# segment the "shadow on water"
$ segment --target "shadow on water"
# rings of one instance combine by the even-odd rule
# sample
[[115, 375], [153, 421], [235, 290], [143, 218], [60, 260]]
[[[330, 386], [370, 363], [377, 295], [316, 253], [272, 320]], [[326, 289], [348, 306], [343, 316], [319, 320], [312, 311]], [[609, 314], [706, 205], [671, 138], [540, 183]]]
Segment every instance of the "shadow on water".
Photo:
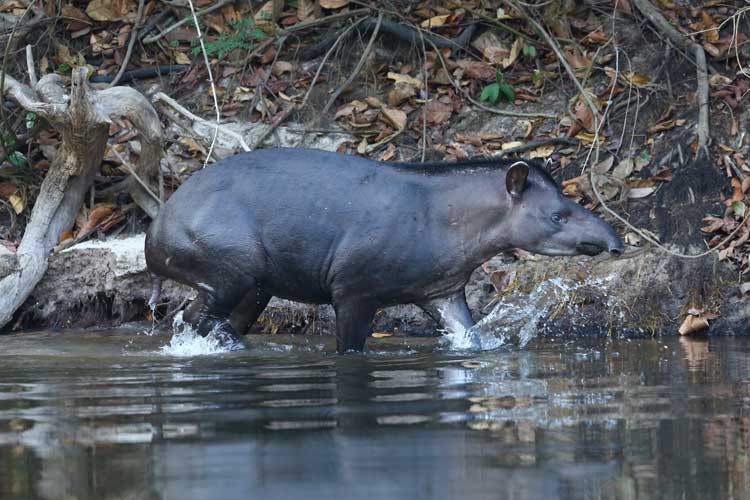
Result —
[[90, 499], [287, 498], [321, 499], [356, 498], [629, 499], [658, 498], [746, 498], [750, 497], [750, 341], [742, 339], [551, 342], [535, 339], [523, 349], [511, 347], [484, 353], [452, 353], [439, 350], [434, 339], [372, 339], [368, 355], [334, 356], [332, 339], [322, 337], [254, 336], [251, 352], [178, 358], [159, 352], [168, 338], [115, 331], [111, 332], [28, 333], [0, 338], [0, 498]]

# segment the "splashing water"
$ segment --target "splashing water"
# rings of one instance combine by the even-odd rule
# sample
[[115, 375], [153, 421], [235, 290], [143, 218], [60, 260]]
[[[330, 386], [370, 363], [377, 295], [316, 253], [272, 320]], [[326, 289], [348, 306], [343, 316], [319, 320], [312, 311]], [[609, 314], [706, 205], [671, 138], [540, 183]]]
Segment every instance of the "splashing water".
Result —
[[170, 342], [159, 349], [159, 354], [167, 356], [182, 357], [189, 357], [205, 355], [212, 355], [230, 352], [233, 350], [231, 345], [227, 345], [223, 343], [211, 333], [205, 337], [201, 336], [188, 324], [183, 319], [183, 313], [179, 312], [174, 318], [172, 327], [173, 333]]
[[[575, 282], [558, 277], [542, 281], [531, 294], [522, 301], [511, 302], [508, 297], [501, 297], [490, 312], [475, 325], [468, 329], [457, 323], [445, 321], [446, 333], [442, 339], [449, 350], [465, 351], [488, 350], [496, 349], [509, 344], [516, 338], [521, 348], [525, 347], [537, 334], [537, 325], [539, 321], [546, 318], [558, 307], [566, 307], [574, 292], [584, 287], [592, 287], [604, 290], [603, 284], [611, 279], [610, 277]], [[608, 296], [607, 306], [614, 307], [616, 299]], [[579, 306], [569, 306], [575, 309]]]

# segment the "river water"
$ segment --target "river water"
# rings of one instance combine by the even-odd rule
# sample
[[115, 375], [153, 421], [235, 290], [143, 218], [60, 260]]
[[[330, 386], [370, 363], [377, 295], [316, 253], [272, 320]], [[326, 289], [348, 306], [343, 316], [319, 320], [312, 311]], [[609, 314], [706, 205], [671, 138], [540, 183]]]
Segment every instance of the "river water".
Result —
[[728, 338], [705, 340], [681, 339], [569, 341], [533, 340], [522, 348], [512, 346], [479, 353], [446, 352], [434, 339], [370, 339], [368, 354], [336, 356], [332, 339], [323, 337], [255, 336], [251, 352], [211, 354], [207, 345], [166, 345], [170, 338], [122, 330], [102, 332], [34, 332], [0, 337], [0, 498], [5, 499], [367, 499], [545, 499], [750, 498], [750, 340]]

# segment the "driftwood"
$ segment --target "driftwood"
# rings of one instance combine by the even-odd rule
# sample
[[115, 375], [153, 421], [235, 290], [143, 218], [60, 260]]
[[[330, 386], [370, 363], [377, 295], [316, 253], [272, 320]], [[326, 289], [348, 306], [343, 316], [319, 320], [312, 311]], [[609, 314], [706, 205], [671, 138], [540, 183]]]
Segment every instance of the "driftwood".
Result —
[[[60, 132], [62, 142], [42, 184], [22, 241], [16, 254], [3, 256], [0, 272], [0, 328], [6, 325], [31, 293], [46, 271], [49, 253], [59, 241], [61, 234], [71, 228], [101, 163], [107, 142], [109, 125], [115, 120], [123, 117], [129, 120], [138, 131], [141, 144], [139, 167], [139, 177], [149, 184], [153, 183], [157, 173], [161, 154], [162, 132], [158, 116], [148, 100], [136, 90], [126, 87], [115, 87], [99, 91], [90, 89], [86, 81], [86, 68], [79, 68], [73, 72], [70, 93], [66, 94], [61, 76], [52, 74], [43, 76], [31, 89], [8, 75], [4, 76], [4, 93], [26, 110], [35, 113]], [[135, 202], [152, 217], [158, 213], [159, 205], [142, 185], [131, 178], [128, 187]]]

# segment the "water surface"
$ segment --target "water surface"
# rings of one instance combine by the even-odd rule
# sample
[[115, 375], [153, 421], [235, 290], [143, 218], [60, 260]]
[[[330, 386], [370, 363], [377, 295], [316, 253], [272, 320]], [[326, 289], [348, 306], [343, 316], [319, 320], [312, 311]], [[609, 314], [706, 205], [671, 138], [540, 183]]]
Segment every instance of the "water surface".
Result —
[[419, 499], [428, 498], [547, 499], [750, 498], [750, 341], [730, 338], [712, 340], [666, 339], [629, 341], [533, 341], [524, 348], [512, 347], [481, 353], [442, 352], [433, 339], [370, 339], [368, 355], [336, 356], [330, 337], [254, 336], [252, 352], [183, 357], [159, 350], [169, 339], [125, 330], [104, 332], [27, 333], [0, 337], [0, 498], [5, 499], [340, 499]]

